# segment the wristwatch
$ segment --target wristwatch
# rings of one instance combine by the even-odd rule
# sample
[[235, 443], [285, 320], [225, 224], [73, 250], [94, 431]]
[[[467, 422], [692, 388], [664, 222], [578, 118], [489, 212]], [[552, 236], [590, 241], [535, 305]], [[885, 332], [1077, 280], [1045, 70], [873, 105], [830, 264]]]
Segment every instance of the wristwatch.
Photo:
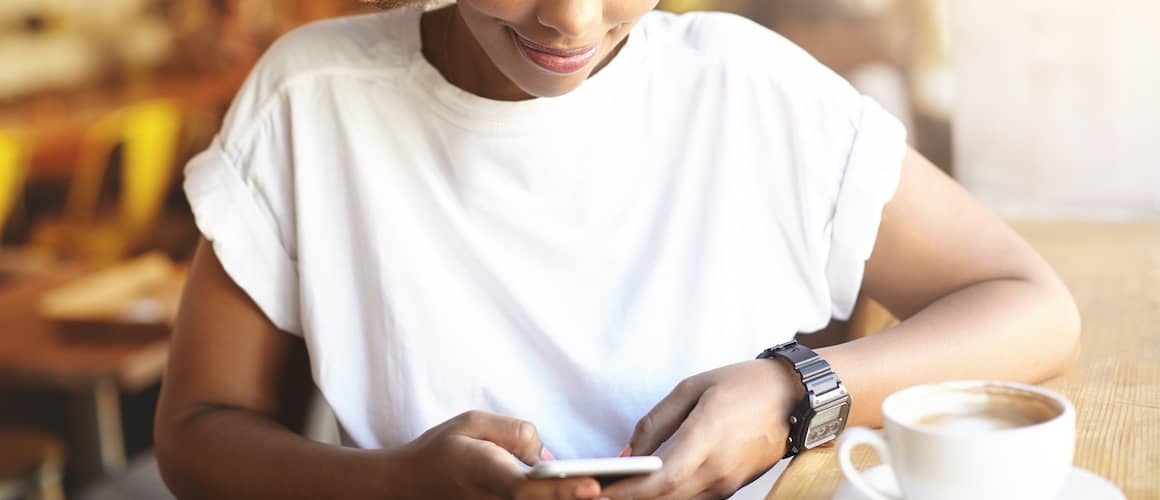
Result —
[[800, 376], [806, 395], [795, 407], [789, 418], [790, 431], [788, 437], [785, 458], [791, 457], [803, 451], [814, 448], [835, 439], [845, 428], [852, 400], [848, 392], [829, 364], [813, 351], [792, 341], [764, 350], [756, 359], [769, 359], [778, 358], [787, 361]]

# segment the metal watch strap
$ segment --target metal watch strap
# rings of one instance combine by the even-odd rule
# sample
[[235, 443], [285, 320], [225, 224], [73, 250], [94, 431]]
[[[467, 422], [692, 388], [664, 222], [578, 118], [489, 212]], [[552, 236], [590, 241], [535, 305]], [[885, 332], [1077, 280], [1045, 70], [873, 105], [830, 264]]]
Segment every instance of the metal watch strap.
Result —
[[813, 395], [824, 403], [841, 395], [836, 393], [829, 398], [825, 398], [828, 393], [838, 390], [839, 378], [833, 373], [829, 364], [813, 351], [793, 341], [766, 350], [758, 357], [762, 359], [773, 357], [778, 357], [789, 361], [799, 375], [808, 395]]
[[758, 359], [780, 358], [788, 361], [799, 375], [805, 389], [806, 395], [790, 417], [791, 430], [785, 457], [791, 457], [802, 451], [803, 443], [795, 441], [792, 436], [801, 436], [800, 427], [808, 423], [801, 420], [799, 409], [820, 408], [848, 394], [836, 374], [832, 372], [830, 365], [812, 350], [800, 345], [795, 340], [765, 350], [758, 355]]

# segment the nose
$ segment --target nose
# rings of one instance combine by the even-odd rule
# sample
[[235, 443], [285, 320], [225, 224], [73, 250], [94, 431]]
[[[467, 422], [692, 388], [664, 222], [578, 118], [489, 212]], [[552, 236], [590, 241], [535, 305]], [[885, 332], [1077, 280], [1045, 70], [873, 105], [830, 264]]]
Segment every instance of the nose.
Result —
[[586, 34], [599, 32], [603, 21], [603, 8], [604, 0], [541, 0], [536, 11], [537, 18], [542, 25], [553, 29], [567, 38], [583, 40]]

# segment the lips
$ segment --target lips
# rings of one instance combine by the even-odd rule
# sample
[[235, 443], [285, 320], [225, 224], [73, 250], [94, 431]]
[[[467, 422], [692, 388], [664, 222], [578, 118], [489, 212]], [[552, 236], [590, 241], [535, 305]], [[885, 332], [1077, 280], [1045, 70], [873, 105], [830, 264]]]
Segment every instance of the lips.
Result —
[[569, 49], [555, 49], [532, 41], [511, 30], [513, 39], [522, 54], [531, 62], [545, 71], [560, 75], [566, 75], [575, 73], [588, 66], [598, 53], [599, 43], [588, 46]]

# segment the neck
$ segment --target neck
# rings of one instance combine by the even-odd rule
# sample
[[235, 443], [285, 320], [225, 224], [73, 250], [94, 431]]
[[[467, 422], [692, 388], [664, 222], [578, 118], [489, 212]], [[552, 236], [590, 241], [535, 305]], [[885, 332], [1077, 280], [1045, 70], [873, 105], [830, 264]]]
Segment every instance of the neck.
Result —
[[443, 8], [423, 14], [421, 21], [422, 54], [442, 75], [448, 82], [465, 91], [488, 99], [510, 101], [528, 100], [533, 97], [521, 89], [497, 68], [469, 30], [458, 11], [457, 3]]

